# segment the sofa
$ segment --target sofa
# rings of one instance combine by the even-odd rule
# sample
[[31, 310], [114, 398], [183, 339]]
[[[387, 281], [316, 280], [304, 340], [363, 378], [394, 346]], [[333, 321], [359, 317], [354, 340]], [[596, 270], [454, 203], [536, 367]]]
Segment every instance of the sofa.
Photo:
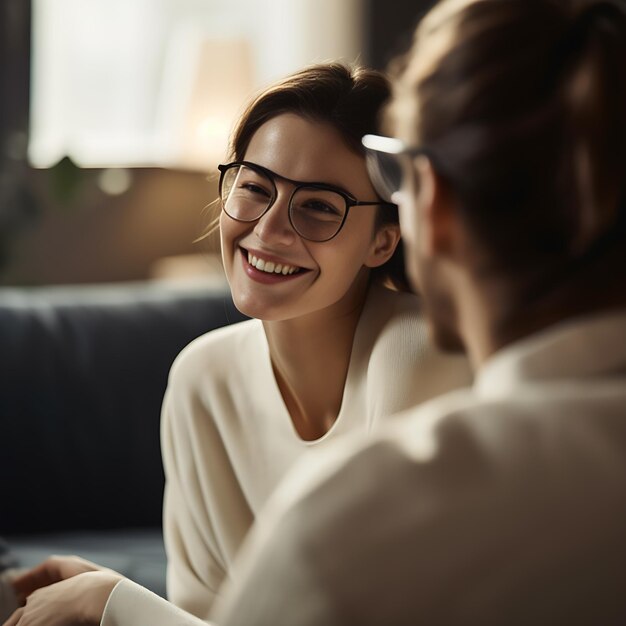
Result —
[[170, 366], [180, 350], [195, 337], [212, 329], [242, 320], [225, 287], [187, 286], [148, 282], [80, 287], [0, 288], [0, 536], [5, 538], [21, 566], [30, 567], [51, 554], [76, 554], [113, 568], [160, 594], [165, 595], [165, 559], [161, 528], [161, 512], [164, 481], [160, 455], [159, 434], [160, 408]]

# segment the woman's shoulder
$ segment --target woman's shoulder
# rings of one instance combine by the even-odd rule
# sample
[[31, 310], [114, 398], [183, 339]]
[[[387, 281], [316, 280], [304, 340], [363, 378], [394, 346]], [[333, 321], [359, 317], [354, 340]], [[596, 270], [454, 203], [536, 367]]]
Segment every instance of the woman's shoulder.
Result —
[[381, 370], [386, 380], [395, 375], [393, 371], [408, 365], [421, 358], [428, 344], [428, 329], [426, 321], [422, 313], [419, 298], [414, 294], [392, 290], [375, 282], [370, 288], [355, 337], [354, 352], [359, 360], [369, 363], [368, 368], [369, 372]]
[[427, 324], [421, 309], [419, 297], [411, 293], [396, 291], [376, 283], [371, 286], [360, 322], [361, 329], [372, 343], [371, 349], [380, 351], [384, 344], [393, 346], [392, 352], [412, 352], [423, 346], [427, 335]]
[[[236, 407], [241, 406], [242, 390], [248, 382], [246, 367], [259, 372], [263, 366], [265, 353], [262, 342], [266, 342], [262, 324], [259, 320], [253, 319], [211, 331], [195, 339], [179, 354], [171, 368], [162, 410], [162, 444], [165, 455], [174, 442], [191, 442], [194, 438], [200, 441], [203, 449], [219, 444], [227, 430], [237, 443], [237, 417], [234, 413]], [[247, 400], [248, 394], [244, 395], [244, 407]]]
[[409, 293], [395, 292], [379, 286], [377, 293], [373, 294], [376, 307], [374, 313], [367, 322], [376, 333], [376, 338], [371, 348], [368, 367], [371, 380], [377, 380], [381, 385], [392, 387], [397, 393], [410, 399], [409, 406], [454, 388], [463, 387], [471, 383], [472, 376], [468, 362], [464, 355], [448, 354], [441, 352], [433, 343], [427, 319], [422, 310], [419, 297]]
[[228, 365], [234, 363], [242, 353], [249, 354], [255, 354], [259, 350], [254, 350], [255, 344], [264, 338], [263, 326], [259, 320], [253, 319], [232, 324], [207, 332], [194, 340], [181, 351], [173, 363], [170, 374], [170, 385], [173, 380], [203, 378], [208, 375], [215, 378], [222, 372], [228, 370]]
[[[413, 331], [418, 330], [417, 334], [421, 336], [425, 332], [426, 324], [419, 297], [412, 293], [396, 291], [374, 282], [371, 286], [361, 320], [361, 324], [374, 330], [385, 330], [389, 332], [393, 330], [402, 334], [400, 330], [409, 325]], [[420, 329], [415, 329], [416, 324]]]

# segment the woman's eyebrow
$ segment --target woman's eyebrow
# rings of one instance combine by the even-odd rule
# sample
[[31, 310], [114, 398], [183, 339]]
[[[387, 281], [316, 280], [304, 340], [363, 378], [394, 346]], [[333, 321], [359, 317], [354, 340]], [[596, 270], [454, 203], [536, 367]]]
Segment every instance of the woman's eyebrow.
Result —
[[343, 185], [326, 181], [307, 181], [295, 180], [282, 175], [261, 164], [255, 162], [253, 161], [245, 160], [241, 162], [253, 166], [277, 179], [282, 180], [294, 185], [308, 185], [326, 187], [342, 192], [352, 197], [356, 197], [353, 193], [344, 187]]
[[342, 192], [352, 198], [357, 198], [358, 196], [351, 191], [345, 188], [343, 185], [326, 181], [304, 181], [292, 179], [277, 173], [263, 165], [260, 164], [253, 161], [244, 160], [243, 163], [248, 163], [271, 175], [272, 176], [277, 179], [282, 180], [294, 185], [308, 185], [325, 187]]
[[339, 184], [326, 181], [306, 181], [294, 180], [276, 173], [268, 169], [277, 179], [281, 179], [292, 184], [297, 185], [306, 185], [326, 187], [336, 190], [340, 191], [352, 197], [357, 197], [354, 194], [343, 186]]

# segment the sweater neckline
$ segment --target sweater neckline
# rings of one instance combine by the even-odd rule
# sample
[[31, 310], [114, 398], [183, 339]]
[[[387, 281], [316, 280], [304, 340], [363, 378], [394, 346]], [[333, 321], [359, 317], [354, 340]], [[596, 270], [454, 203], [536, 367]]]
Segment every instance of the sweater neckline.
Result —
[[259, 323], [262, 335], [264, 368], [268, 376], [268, 389], [271, 388], [282, 413], [281, 419], [286, 421], [290, 434], [300, 444], [306, 447], [314, 447], [323, 443], [334, 436], [345, 419], [346, 407], [350, 407], [359, 387], [366, 384], [365, 375], [359, 366], [362, 362], [375, 338], [370, 336], [368, 319], [372, 316], [372, 302], [375, 292], [388, 291], [385, 287], [374, 283], [369, 286], [364, 305], [358, 320], [353, 339], [345, 384], [340, 407], [336, 418], [329, 429], [322, 436], [311, 440], [303, 439], [298, 433], [277, 382], [271, 360], [268, 341], [262, 323]]

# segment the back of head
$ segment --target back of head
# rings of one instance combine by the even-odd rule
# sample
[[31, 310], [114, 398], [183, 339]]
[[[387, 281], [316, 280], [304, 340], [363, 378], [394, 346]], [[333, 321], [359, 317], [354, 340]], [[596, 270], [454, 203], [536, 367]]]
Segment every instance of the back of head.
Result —
[[404, 61], [397, 80], [391, 113], [400, 137], [429, 149], [435, 169], [450, 185], [460, 201], [463, 221], [486, 253], [487, 269], [511, 277], [542, 273], [554, 268], [554, 276], [564, 276], [564, 267], [572, 268], [609, 249], [626, 248], [626, 9], [620, 0], [444, 0], [419, 25], [413, 49]]
[[[296, 114], [311, 120], [331, 125], [343, 139], [348, 147], [357, 153], [364, 155], [361, 139], [363, 135], [376, 132], [382, 106], [390, 96], [389, 82], [381, 72], [361, 67], [352, 67], [339, 63], [327, 63], [308, 67], [265, 89], [248, 105], [235, 128], [231, 139], [230, 156], [235, 160], [243, 160], [252, 136], [264, 123], [277, 116], [286, 113]], [[382, 266], [371, 271], [373, 275], [401, 290], [409, 290], [404, 268], [402, 242], [400, 242], [392, 258]], [[378, 213], [378, 226], [384, 223], [398, 221], [397, 209], [381, 208]]]

